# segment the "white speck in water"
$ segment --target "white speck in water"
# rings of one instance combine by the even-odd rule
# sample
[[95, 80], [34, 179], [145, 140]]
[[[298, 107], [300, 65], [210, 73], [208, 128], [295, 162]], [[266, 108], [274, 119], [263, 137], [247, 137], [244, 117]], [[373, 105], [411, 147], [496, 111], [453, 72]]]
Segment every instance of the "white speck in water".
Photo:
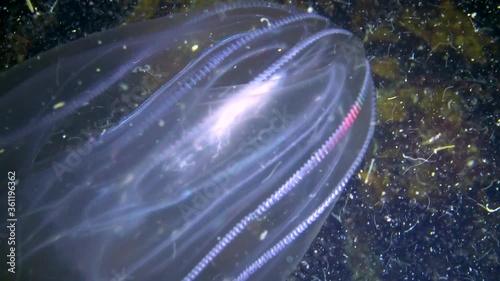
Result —
[[259, 238], [261, 241], [264, 240], [268, 233], [268, 232], [266, 229], [265, 231], [261, 233]]

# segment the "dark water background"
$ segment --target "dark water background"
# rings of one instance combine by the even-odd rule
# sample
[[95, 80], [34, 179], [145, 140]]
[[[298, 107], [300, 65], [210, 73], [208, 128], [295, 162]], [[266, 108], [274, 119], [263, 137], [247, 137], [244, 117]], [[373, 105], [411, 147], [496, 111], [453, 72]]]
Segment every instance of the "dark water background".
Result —
[[[498, 40], [500, 9], [491, 2], [441, 1], [422, 3], [414, 1], [348, 1], [318, 1], [311, 7], [362, 38], [373, 70], [377, 93], [378, 120], [374, 143], [357, 176], [353, 178], [307, 254], [290, 280], [497, 280], [500, 275], [500, 197], [499, 160], [500, 114], [498, 73], [500, 52]], [[162, 16], [204, 5], [217, 5], [216, 1], [33, 1], [34, 13], [24, 1], [7, 1], [0, 4], [0, 61], [2, 69], [6, 69], [54, 46], [125, 23]], [[307, 8], [309, 1], [294, 1], [296, 5]]]

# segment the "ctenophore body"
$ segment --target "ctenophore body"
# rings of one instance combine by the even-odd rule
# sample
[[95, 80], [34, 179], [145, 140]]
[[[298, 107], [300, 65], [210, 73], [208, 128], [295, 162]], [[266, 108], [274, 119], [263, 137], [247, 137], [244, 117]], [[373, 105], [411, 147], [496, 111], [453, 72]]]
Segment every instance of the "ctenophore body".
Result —
[[[368, 146], [374, 130], [374, 86], [361, 41], [326, 18], [291, 7], [261, 2], [242, 2], [211, 7], [125, 26], [92, 35], [41, 54], [0, 75], [0, 164], [2, 175], [15, 173], [15, 203], [16, 233], [15, 256], [16, 280], [64, 280], [83, 281], [142, 280], [283, 280], [292, 272], [312, 242], [347, 182], [356, 170]], [[3, 200], [14, 194], [2, 191]]]

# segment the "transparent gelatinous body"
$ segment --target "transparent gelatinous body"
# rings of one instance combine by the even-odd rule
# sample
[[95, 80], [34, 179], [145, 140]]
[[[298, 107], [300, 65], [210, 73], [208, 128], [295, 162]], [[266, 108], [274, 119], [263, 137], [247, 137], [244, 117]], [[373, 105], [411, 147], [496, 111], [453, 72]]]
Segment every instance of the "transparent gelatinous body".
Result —
[[0, 98], [0, 158], [2, 170], [16, 170], [17, 266], [19, 280], [280, 280], [287, 277], [306, 251], [367, 148], [374, 126], [374, 89], [368, 64], [360, 41], [325, 18], [289, 7], [256, 2], [220, 6], [126, 26], [93, 35], [42, 54], [0, 75], [2, 94]]

